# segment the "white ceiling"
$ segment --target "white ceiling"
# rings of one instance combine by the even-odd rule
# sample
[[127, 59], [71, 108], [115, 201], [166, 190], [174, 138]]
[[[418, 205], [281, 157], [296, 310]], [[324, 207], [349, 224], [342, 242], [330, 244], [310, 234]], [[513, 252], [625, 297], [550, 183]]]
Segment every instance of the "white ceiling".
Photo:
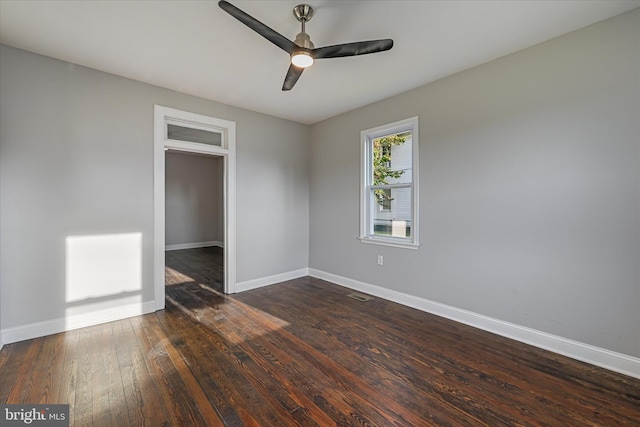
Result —
[[[282, 93], [281, 88], [289, 61], [288, 55], [219, 8], [215, 0], [115, 1], [26, 1], [0, 0], [0, 43], [189, 94], [303, 123], [310, 124], [405, 91], [608, 18], [640, 6], [640, 0], [555, 0], [360, 1], [308, 0], [316, 12], [306, 29], [316, 47], [362, 40], [392, 38], [396, 44], [390, 51], [357, 57], [320, 60], [304, 73], [292, 91]], [[291, 40], [301, 29], [292, 12], [293, 7], [304, 0], [253, 1], [249, 0], [229, 0], [236, 6]]]

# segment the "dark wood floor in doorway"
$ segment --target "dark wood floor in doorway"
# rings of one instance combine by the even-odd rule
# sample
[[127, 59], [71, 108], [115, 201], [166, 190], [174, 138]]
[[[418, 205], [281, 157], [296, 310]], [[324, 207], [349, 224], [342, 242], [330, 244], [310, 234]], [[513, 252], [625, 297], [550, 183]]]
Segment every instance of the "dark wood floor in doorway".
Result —
[[209, 247], [168, 251], [165, 253], [165, 274], [167, 286], [173, 286], [191, 282], [205, 285], [219, 292], [224, 292], [224, 265], [223, 248], [215, 246]]
[[[321, 280], [307, 277], [226, 297], [198, 280], [185, 280], [166, 287], [167, 307], [164, 311], [5, 346], [0, 353], [0, 403], [70, 403], [72, 426], [324, 426], [639, 426], [640, 416], [640, 381], [377, 298], [363, 303], [347, 297], [350, 290]], [[175, 265], [177, 272], [192, 279], [198, 274]]]

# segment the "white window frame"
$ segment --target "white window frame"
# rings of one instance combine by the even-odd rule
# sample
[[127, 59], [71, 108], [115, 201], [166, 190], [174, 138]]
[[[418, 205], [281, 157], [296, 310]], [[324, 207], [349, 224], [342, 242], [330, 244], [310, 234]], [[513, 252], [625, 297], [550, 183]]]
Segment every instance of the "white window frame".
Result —
[[[412, 249], [419, 249], [419, 191], [418, 187], [419, 179], [418, 167], [419, 163], [419, 117], [415, 116], [407, 119], [361, 131], [361, 160], [360, 211], [360, 242]], [[375, 138], [411, 131], [412, 137], [412, 161], [411, 194], [412, 203], [411, 234], [409, 238], [375, 235], [373, 231], [373, 223], [375, 204], [372, 200], [371, 191], [373, 176], [372, 168], [373, 160], [372, 143]], [[402, 187], [407, 185], [402, 183]], [[394, 187], [390, 184], [389, 188]]]

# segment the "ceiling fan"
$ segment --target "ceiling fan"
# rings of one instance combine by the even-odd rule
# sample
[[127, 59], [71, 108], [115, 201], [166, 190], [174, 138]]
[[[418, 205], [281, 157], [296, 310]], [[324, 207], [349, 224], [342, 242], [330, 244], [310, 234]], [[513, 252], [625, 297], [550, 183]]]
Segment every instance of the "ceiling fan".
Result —
[[301, 24], [302, 30], [296, 37], [295, 41], [291, 41], [277, 32], [228, 2], [221, 0], [218, 4], [225, 11], [289, 54], [291, 58], [291, 64], [288, 70], [282, 88], [284, 92], [292, 89], [298, 80], [305, 68], [313, 64], [314, 60], [318, 59], [343, 57], [361, 55], [385, 51], [393, 48], [393, 40], [387, 39], [365, 41], [341, 44], [315, 48], [308, 35], [305, 31], [305, 24], [312, 18], [314, 11], [310, 5], [301, 4], [294, 7], [293, 14]]

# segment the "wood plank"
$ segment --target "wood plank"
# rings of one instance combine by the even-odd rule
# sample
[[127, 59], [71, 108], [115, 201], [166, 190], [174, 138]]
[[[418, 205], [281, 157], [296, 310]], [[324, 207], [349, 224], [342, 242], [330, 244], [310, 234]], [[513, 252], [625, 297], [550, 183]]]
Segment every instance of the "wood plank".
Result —
[[158, 320], [154, 315], [141, 316], [143, 325], [141, 337], [148, 349], [146, 353], [146, 362], [150, 371], [159, 385], [164, 405], [170, 408], [169, 413], [173, 417], [172, 425], [204, 425], [204, 420], [190, 391], [184, 382], [180, 373], [169, 357], [167, 347], [170, 343], [161, 330]]
[[119, 322], [112, 322], [100, 326], [104, 326], [101, 330], [102, 351], [104, 367], [104, 375], [107, 382], [106, 393], [108, 398], [111, 423], [114, 426], [126, 426], [130, 425], [128, 416], [127, 405], [122, 376], [122, 372], [120, 368], [114, 336], [113, 328]]
[[70, 415], [71, 425], [91, 425], [93, 417], [93, 391], [97, 384], [93, 382], [93, 374], [96, 370], [93, 365], [93, 346], [91, 337], [97, 333], [97, 329], [89, 328], [83, 328], [78, 331], [78, 336], [76, 366], [76, 371], [75, 392], [74, 405], [70, 407]]
[[22, 343], [22, 345], [16, 345], [15, 351], [18, 347], [22, 347], [23, 354], [18, 356], [17, 360], [9, 363], [6, 365], [12, 365], [15, 371], [4, 370], [2, 377], [4, 377], [6, 372], [7, 379], [3, 378], [3, 382], [6, 381], [9, 389], [6, 398], [6, 403], [12, 404], [27, 403], [32, 403], [26, 401], [25, 397], [29, 395], [33, 386], [31, 381], [34, 368], [39, 362], [37, 357], [44, 342], [44, 338], [37, 340], [29, 340]]
[[29, 382], [29, 393], [22, 398], [26, 402], [41, 404], [52, 403], [56, 403], [57, 396], [52, 396], [54, 392], [53, 388], [61, 381], [60, 375], [64, 361], [66, 351], [64, 345], [64, 338], [62, 334], [48, 336], [43, 338], [43, 342], [31, 371]]
[[202, 416], [208, 425], [213, 427], [218, 426], [224, 426], [223, 421], [202, 390], [188, 365], [183, 358], [182, 354], [178, 350], [173, 344], [171, 338], [165, 345], [167, 353], [185, 384], [185, 387], [189, 390], [194, 402]]
[[114, 402], [114, 408], [110, 407], [109, 391], [111, 387], [111, 381], [108, 370], [108, 348], [109, 342], [107, 329], [111, 330], [111, 323], [94, 326], [91, 332], [90, 362], [92, 383], [92, 401], [91, 416], [93, 425], [113, 425], [115, 421], [112, 416], [112, 411], [117, 410], [116, 406], [118, 402]]
[[[149, 404], [146, 399], [142, 399], [141, 387], [138, 374], [139, 368], [139, 364], [134, 364], [134, 356], [131, 354], [136, 351], [137, 341], [131, 327], [131, 323], [129, 319], [125, 319], [114, 323], [113, 327], [114, 341], [122, 383], [124, 397], [126, 404], [127, 421], [129, 426], [139, 426], [144, 425], [146, 419], [151, 420], [151, 414], [147, 410]], [[142, 378], [148, 378], [148, 373]], [[156, 410], [161, 410], [160, 404]], [[145, 417], [149, 414], [149, 418]]]
[[[78, 353], [79, 330], [73, 330], [60, 335], [64, 343], [65, 353], [61, 370], [53, 381], [54, 385], [56, 401], [52, 403], [70, 404], [70, 425], [74, 425], [72, 416], [73, 414], [72, 408], [76, 408], [75, 401], [77, 379]], [[56, 375], [54, 372], [52, 375]]]
[[138, 344], [138, 335], [143, 333], [137, 318], [122, 321], [123, 331], [127, 338], [127, 346], [122, 350], [123, 357], [130, 361], [131, 369], [128, 378], [130, 386], [125, 388], [130, 421], [131, 425], [168, 426], [173, 418], [169, 410], [163, 402], [163, 395], [160, 383], [156, 381], [154, 374], [150, 371], [146, 362], [146, 356]]
[[136, 337], [140, 351], [132, 354], [132, 361], [136, 367], [135, 372], [138, 373], [146, 371], [149, 376], [149, 380], [143, 383], [149, 387], [147, 390], [141, 389], [141, 395], [144, 403], [151, 397], [157, 401], [157, 405], [163, 409], [163, 415], [167, 415], [156, 425], [180, 425], [181, 419], [181, 415], [174, 410], [173, 403], [172, 392], [167, 388], [168, 378], [163, 379], [163, 373], [157, 359], [162, 350], [154, 342], [150, 341], [145, 331], [147, 323], [147, 319], [154, 316], [152, 315], [130, 318], [132, 327]]
[[[20, 403], [9, 399], [10, 394], [14, 388], [21, 389], [22, 385], [17, 381], [21, 373], [21, 366], [25, 363], [29, 362], [28, 350], [33, 343], [29, 341], [19, 342], [5, 345], [0, 352], [0, 403]], [[27, 369], [22, 374], [27, 373]], [[19, 393], [23, 392], [20, 389]]]

